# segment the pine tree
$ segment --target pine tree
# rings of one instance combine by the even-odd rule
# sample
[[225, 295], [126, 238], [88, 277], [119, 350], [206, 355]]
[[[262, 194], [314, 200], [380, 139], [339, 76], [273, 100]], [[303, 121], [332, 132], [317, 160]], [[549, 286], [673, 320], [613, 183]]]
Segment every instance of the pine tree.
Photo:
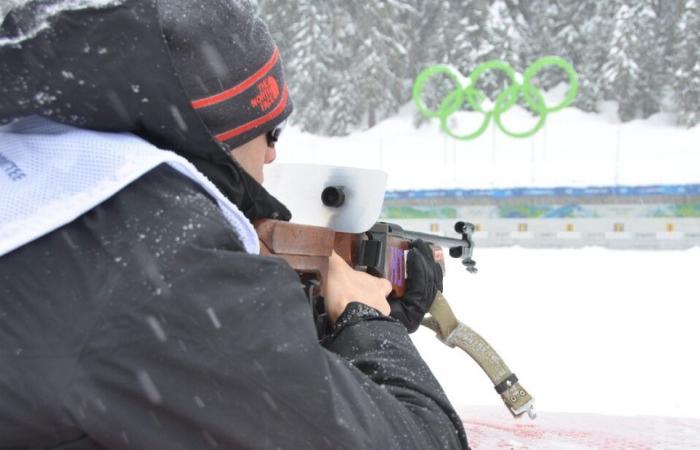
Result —
[[[495, 0], [489, 7], [487, 23], [491, 25], [486, 27], [486, 42], [481, 53], [482, 62], [490, 60], [499, 60], [507, 63], [520, 72], [524, 69], [524, 39], [522, 33], [526, 26], [525, 20], [521, 12], [514, 7], [510, 0]], [[507, 79], [496, 71], [482, 77], [479, 81], [478, 87], [493, 99], [507, 85]]]
[[607, 90], [606, 94], [619, 102], [619, 115], [622, 120], [629, 120], [643, 116], [655, 110], [658, 104], [653, 87], [653, 79], [645, 72], [650, 69], [648, 61], [655, 61], [656, 46], [656, 16], [650, 0], [622, 0], [620, 6], [615, 15], [615, 23], [612, 34], [611, 45], [608, 59], [601, 70]]
[[[407, 81], [410, 81], [410, 90], [419, 74], [425, 69], [436, 64], [447, 63], [447, 44], [444, 31], [449, 17], [449, 0], [411, 0], [412, 8], [406, 12], [405, 16], [410, 32], [407, 37]], [[418, 126], [425, 122], [426, 118], [417, 111], [414, 120], [414, 125]]]
[[323, 132], [328, 114], [328, 100], [334, 81], [335, 49], [337, 42], [334, 38], [333, 21], [335, 14], [332, 1], [299, 0], [293, 3], [282, 0], [266, 0], [260, 5], [264, 16], [271, 25], [273, 36], [280, 47], [280, 51], [285, 62], [285, 70], [296, 111], [292, 118], [293, 122], [301, 124], [303, 129], [313, 132]]
[[[597, 0], [559, 0], [553, 25], [554, 41], [554, 54], [563, 58], [572, 64], [578, 76], [579, 84], [579, 92], [574, 105], [588, 112], [596, 111], [599, 102], [604, 99], [605, 90], [600, 75], [603, 66], [607, 60], [610, 36], [612, 35], [613, 20], [618, 4], [614, 1], [601, 2]], [[558, 70], [562, 77], [559, 81], [565, 81], [568, 77]]]
[[360, 95], [361, 105], [366, 113], [368, 126], [372, 127], [382, 118], [395, 113], [408, 96], [407, 85], [408, 32], [406, 23], [399, 20], [410, 10], [411, 5], [398, 0], [373, 0], [360, 3], [346, 2], [344, 6], [355, 21], [355, 35], [350, 38], [355, 45], [355, 58], [348, 70], [355, 74], [352, 78], [354, 93]]
[[446, 31], [447, 58], [450, 63], [459, 69], [461, 73], [468, 75], [477, 64], [487, 61], [494, 49], [488, 41], [492, 36], [488, 21], [489, 17], [489, 0], [475, 0], [467, 3], [457, 0], [452, 0], [451, 5], [448, 25], [449, 27]]
[[[595, 11], [595, 1], [587, 0], [561, 0], [553, 2], [547, 0], [532, 2], [531, 9], [531, 16], [527, 36], [530, 43], [527, 47], [528, 53], [528, 65], [542, 57], [551, 55], [561, 57], [572, 65], [578, 73], [583, 63], [583, 55], [586, 42], [584, 32], [587, 23], [591, 18], [591, 11]], [[549, 89], [561, 83], [569, 83], [569, 77], [562, 69], [544, 70], [537, 75], [536, 84], [543, 89]]]
[[521, 24], [520, 31], [523, 41], [518, 46], [521, 50], [521, 58], [524, 64], [529, 65], [536, 59], [544, 55], [553, 54], [559, 54], [559, 51], [554, 52], [554, 42], [556, 38], [555, 22], [558, 17], [559, 5], [557, 2], [553, 2], [546, 0], [537, 0], [523, 1], [509, 0], [512, 2], [509, 8], [515, 9], [516, 17], [521, 16]]
[[675, 70], [672, 82], [675, 100], [677, 104], [680, 124], [688, 127], [692, 127], [700, 124], [700, 48], [698, 44], [700, 40], [700, 0], [686, 0], [678, 26], [678, 39], [675, 44], [673, 59]]
[[[529, 39], [531, 35], [535, 34], [532, 30], [538, 22], [537, 12], [534, 6], [541, 5], [543, 0], [501, 0], [505, 6], [505, 10], [499, 13], [502, 21], [504, 36], [508, 41], [508, 47], [511, 53], [512, 53], [506, 61], [510, 63], [516, 70], [522, 71], [528, 66], [531, 51]], [[494, 5], [498, 5], [499, 0], [495, 0]]]
[[437, 64], [448, 63], [448, 54], [451, 42], [448, 37], [448, 32], [451, 26], [451, 12], [449, 0], [413, 0], [411, 9], [406, 12], [406, 19], [409, 25], [410, 32], [407, 37], [408, 45], [408, 76], [414, 79], [424, 68]]
[[259, 14], [267, 25], [269, 30], [280, 50], [281, 56], [288, 55], [284, 63], [293, 58], [293, 54], [290, 51], [288, 43], [288, 31], [297, 19], [297, 9], [290, 7], [290, 3], [283, 0], [257, 0]]
[[[659, 0], [639, 0], [640, 6], [640, 11], [637, 17], [638, 35], [638, 48], [637, 52], [642, 73], [639, 86], [640, 96], [635, 102], [637, 108], [641, 113], [642, 118], [647, 118], [651, 115], [657, 113], [661, 110], [661, 106], [663, 91], [667, 78], [667, 71], [668, 67], [664, 64], [665, 54], [664, 50], [667, 46], [669, 34], [663, 32], [659, 15], [665, 8]], [[663, 2], [665, 6], [669, 2]]]
[[334, 47], [332, 61], [333, 70], [328, 75], [331, 84], [326, 99], [327, 105], [322, 133], [330, 135], [345, 135], [357, 128], [361, 123], [365, 112], [364, 107], [364, 93], [358, 87], [357, 73], [352, 69], [356, 62], [356, 31], [355, 24], [356, 18], [351, 15], [350, 11], [343, 7], [338, 0], [332, 0], [336, 3], [333, 30], [334, 28], [333, 41]]

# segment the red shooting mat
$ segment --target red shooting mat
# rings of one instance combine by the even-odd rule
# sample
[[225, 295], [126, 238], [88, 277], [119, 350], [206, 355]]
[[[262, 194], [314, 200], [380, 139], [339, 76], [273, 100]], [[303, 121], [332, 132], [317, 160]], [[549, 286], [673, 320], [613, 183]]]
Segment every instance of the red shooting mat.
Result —
[[467, 407], [459, 410], [464, 423], [470, 446], [474, 450], [510, 449], [515, 450], [664, 450], [681, 450], [700, 449], [700, 419], [644, 416], [634, 417], [571, 413], [555, 413], [539, 412], [536, 420], [523, 419], [515, 420], [506, 411], [491, 407]]

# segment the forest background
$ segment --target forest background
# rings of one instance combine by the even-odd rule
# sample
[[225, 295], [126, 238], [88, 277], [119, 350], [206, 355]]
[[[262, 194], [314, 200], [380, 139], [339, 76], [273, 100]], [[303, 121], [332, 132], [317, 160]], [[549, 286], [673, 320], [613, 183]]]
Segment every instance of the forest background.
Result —
[[[559, 55], [574, 65], [579, 77], [581, 88], [574, 106], [588, 112], [597, 112], [603, 101], [617, 101], [619, 118], [624, 122], [646, 118], [659, 112], [673, 113], [679, 126], [692, 127], [700, 123], [700, 0], [364, 0], [360, 2], [341, 0], [257, 0], [258, 5], [280, 48], [296, 109], [292, 122], [311, 133], [336, 136], [370, 128], [383, 119], [392, 116], [411, 99], [412, 85], [418, 74], [428, 66], [442, 63], [452, 65], [467, 77], [479, 63], [494, 59], [505, 61], [521, 73], [540, 56]], [[545, 91], [567, 80], [561, 70], [547, 69], [536, 77], [535, 84]], [[506, 80], [491, 72], [478, 85], [493, 99]], [[440, 92], [439, 80], [433, 92]]]

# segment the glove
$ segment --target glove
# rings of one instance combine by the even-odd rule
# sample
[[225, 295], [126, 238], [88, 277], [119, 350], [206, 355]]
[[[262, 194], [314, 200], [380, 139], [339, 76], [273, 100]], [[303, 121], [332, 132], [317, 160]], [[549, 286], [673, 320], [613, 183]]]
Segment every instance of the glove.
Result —
[[426, 313], [430, 308], [438, 291], [443, 291], [443, 274], [440, 265], [435, 261], [431, 247], [425, 242], [419, 239], [413, 242], [407, 256], [407, 278], [406, 282], [407, 288], [403, 298], [390, 298], [389, 302], [391, 310], [390, 316], [400, 321], [407, 329], [410, 334], [416, 331]]

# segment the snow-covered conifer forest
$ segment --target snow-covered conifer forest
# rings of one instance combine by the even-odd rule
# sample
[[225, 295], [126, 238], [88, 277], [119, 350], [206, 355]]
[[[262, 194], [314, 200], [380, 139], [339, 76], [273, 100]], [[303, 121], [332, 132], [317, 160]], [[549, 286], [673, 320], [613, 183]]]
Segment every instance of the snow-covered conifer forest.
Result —
[[[307, 131], [330, 135], [341, 135], [370, 126], [396, 113], [400, 106], [411, 100], [411, 87], [418, 73], [429, 65], [448, 62], [467, 76], [477, 64], [493, 59], [505, 61], [521, 72], [542, 55], [555, 55], [565, 58], [573, 64], [580, 78], [581, 90], [574, 106], [589, 112], [596, 111], [603, 100], [618, 101], [620, 120], [627, 121], [662, 112], [674, 113], [679, 126], [690, 127], [700, 123], [700, 0], [369, 0], [358, 2], [339, 0], [258, 0], [258, 4], [281, 49], [296, 106], [294, 121]], [[545, 70], [535, 82], [546, 90], [566, 79], [562, 71]], [[499, 89], [499, 79], [494, 79], [484, 87], [492, 94]]]

